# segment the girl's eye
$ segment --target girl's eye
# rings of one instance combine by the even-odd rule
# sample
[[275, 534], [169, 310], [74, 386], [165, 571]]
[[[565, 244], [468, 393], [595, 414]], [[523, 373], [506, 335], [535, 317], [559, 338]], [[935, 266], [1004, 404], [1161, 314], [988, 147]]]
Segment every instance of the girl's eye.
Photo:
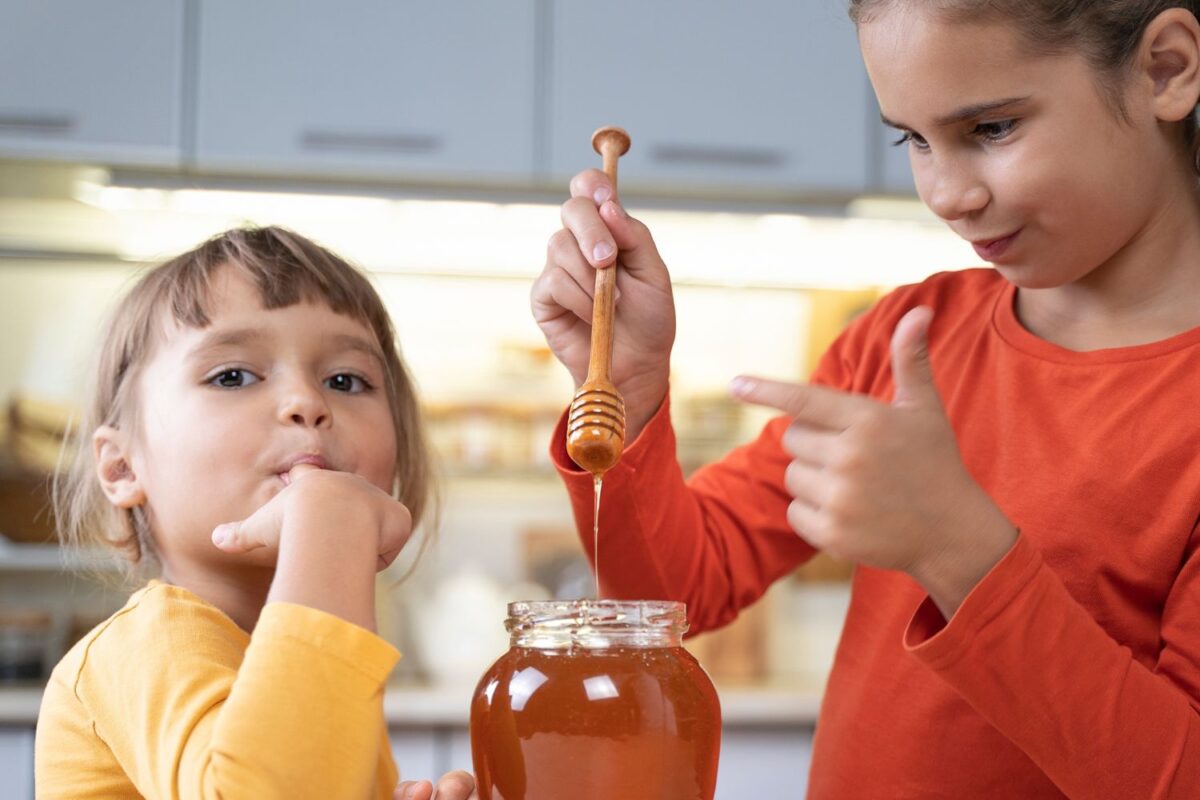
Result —
[[1013, 132], [1017, 125], [1017, 120], [1010, 119], [993, 122], [981, 123], [976, 126], [972, 131], [973, 135], [980, 139], [991, 142], [999, 141], [1005, 139]]
[[259, 379], [251, 373], [243, 369], [227, 369], [218, 373], [209, 379], [209, 383], [214, 386], [226, 389], [243, 388], [254, 383], [258, 382]]
[[359, 393], [367, 391], [371, 388], [370, 384], [364, 379], [356, 375], [345, 373], [341, 373], [330, 377], [326, 381], [326, 385], [335, 391], [349, 393]]
[[892, 142], [893, 146], [902, 146], [908, 144], [919, 150], [923, 150], [928, 149], [928, 144], [920, 135], [912, 131], [902, 131], [901, 137]]

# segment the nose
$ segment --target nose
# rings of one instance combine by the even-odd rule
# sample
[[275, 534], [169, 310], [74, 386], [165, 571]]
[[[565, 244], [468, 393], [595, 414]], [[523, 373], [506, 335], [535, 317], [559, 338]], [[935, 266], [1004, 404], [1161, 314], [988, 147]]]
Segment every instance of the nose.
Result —
[[280, 423], [314, 428], [327, 427], [331, 424], [331, 411], [319, 386], [314, 386], [306, 382], [295, 381], [285, 386], [279, 402], [278, 411], [278, 419]]
[[985, 182], [972, 170], [968, 159], [958, 158], [944, 158], [914, 170], [919, 195], [929, 208], [939, 217], [948, 222], [967, 217], [984, 209], [990, 203], [990, 192]]

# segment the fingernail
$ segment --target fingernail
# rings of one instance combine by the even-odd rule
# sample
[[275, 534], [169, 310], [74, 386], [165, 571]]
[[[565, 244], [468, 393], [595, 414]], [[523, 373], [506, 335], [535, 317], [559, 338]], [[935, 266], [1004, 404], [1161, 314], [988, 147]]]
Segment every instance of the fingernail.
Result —
[[595, 201], [598, 206], [603, 205], [612, 195], [611, 189], [602, 186], [596, 190], [593, 196]]
[[602, 216], [614, 216], [618, 218], [628, 218], [628, 214], [617, 201], [613, 200], [602, 205], [600, 209]]
[[601, 242], [596, 244], [593, 250], [593, 260], [596, 262], [602, 262], [611, 257], [614, 252], [613, 246], [607, 242]]
[[757, 385], [757, 382], [744, 376], [738, 376], [731, 381], [729, 387], [732, 394], [739, 396], [745, 396], [751, 393]]
[[223, 524], [218, 526], [213, 530], [212, 537], [213, 543], [217, 546], [222, 546], [226, 544], [230, 537], [229, 525]]

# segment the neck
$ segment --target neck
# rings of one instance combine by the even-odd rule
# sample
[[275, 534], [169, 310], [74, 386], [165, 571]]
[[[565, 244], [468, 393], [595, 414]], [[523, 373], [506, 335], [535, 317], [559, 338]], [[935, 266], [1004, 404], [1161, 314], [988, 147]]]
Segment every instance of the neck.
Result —
[[217, 570], [200, 565], [190, 564], [172, 566], [164, 562], [163, 581], [186, 589], [225, 613], [242, 629], [251, 634], [265, 604], [274, 574], [273, 568], [253, 567], [234, 570], [227, 569]]

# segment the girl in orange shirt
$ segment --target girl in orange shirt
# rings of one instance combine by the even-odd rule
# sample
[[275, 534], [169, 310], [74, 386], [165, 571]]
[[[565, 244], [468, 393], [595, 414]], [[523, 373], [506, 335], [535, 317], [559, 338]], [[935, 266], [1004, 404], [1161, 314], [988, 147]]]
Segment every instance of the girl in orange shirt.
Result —
[[[817, 549], [856, 563], [851, 604], [817, 727], [810, 786], [813, 797], [1200, 797], [1200, 470], [1193, 407], [1200, 384], [1200, 169], [1195, 111], [1200, 93], [1199, 4], [1161, 0], [851, 0], [862, 52], [884, 118], [909, 152], [919, 196], [994, 269], [947, 273], [893, 293], [849, 329], [822, 360], [808, 386], [744, 377], [733, 382], [734, 396], [786, 412], [756, 440], [683, 482], [674, 454], [668, 399], [669, 359], [675, 328], [669, 276], [646, 227], [625, 213], [602, 172], [577, 174], [532, 296], [533, 313], [554, 352], [580, 384], [586, 372], [594, 270], [619, 265], [613, 376], [627, 406], [626, 450], [606, 479], [599, 542], [623, 556], [602, 577], [613, 596], [685, 599], [696, 630], [723, 624]], [[590, 548], [591, 482], [567, 461], [559, 430], [554, 451]]]

